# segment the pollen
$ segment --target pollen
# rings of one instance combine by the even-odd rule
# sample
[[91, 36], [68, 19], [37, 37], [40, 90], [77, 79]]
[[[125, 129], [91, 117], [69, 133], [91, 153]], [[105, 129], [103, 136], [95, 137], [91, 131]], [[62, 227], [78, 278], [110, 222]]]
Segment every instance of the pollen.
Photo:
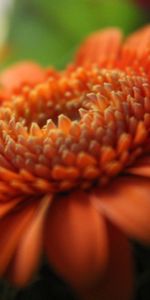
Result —
[[23, 87], [19, 94], [15, 95], [3, 101], [0, 110], [0, 199], [6, 199], [19, 196], [38, 195], [46, 192], [57, 193], [78, 187], [84, 189], [96, 184], [102, 185], [131, 165], [136, 158], [145, 152], [150, 129], [150, 86], [147, 77], [134, 74], [128, 74], [118, 70], [109, 70], [92, 67], [87, 70], [80, 67], [72, 71], [65, 71], [57, 78], [46, 79], [44, 83], [38, 84], [34, 87]]

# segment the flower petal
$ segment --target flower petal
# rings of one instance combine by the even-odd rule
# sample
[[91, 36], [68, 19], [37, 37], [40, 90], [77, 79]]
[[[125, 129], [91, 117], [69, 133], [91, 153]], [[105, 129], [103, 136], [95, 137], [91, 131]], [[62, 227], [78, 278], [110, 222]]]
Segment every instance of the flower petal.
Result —
[[127, 49], [135, 50], [138, 56], [141, 56], [149, 47], [150, 49], [150, 25], [147, 25], [129, 36], [126, 40], [124, 44], [124, 47], [129, 48]]
[[91, 198], [92, 202], [96, 206], [98, 210], [104, 214], [111, 220], [116, 224], [126, 233], [131, 237], [146, 243], [150, 244], [150, 183], [149, 179], [131, 176], [121, 176], [115, 179], [105, 190], [101, 191], [97, 189], [93, 194]]
[[49, 262], [59, 274], [75, 288], [80, 288], [91, 284], [104, 272], [107, 261], [108, 253], [106, 229], [104, 220], [97, 213], [94, 207], [90, 203], [87, 196], [83, 193], [75, 193], [72, 195], [57, 199], [52, 206], [47, 219], [45, 238], [45, 246]]
[[135, 166], [127, 168], [126, 173], [131, 174], [137, 175], [150, 178], [150, 156], [146, 156], [148, 157], [145, 157], [141, 159], [140, 159], [136, 162]]
[[110, 255], [107, 270], [96, 286], [93, 286], [93, 290], [88, 290], [82, 294], [82, 299], [89, 300], [100, 300], [98, 299], [105, 300], [129, 300], [133, 299], [133, 293], [134, 285], [133, 280], [134, 276], [133, 267], [132, 253], [131, 248], [127, 239], [117, 228], [110, 223], [107, 224], [109, 243], [109, 249]]
[[23, 84], [29, 84], [33, 85], [37, 83], [42, 82], [45, 78], [45, 71], [40, 66], [35, 63], [27, 61], [19, 63], [18, 63], [7, 69], [1, 73], [0, 78], [0, 83], [4, 89], [5, 89], [9, 92], [11, 92]]
[[145, 177], [149, 177], [150, 179], [150, 166], [134, 166], [136, 167], [132, 167], [127, 169], [127, 173], [141, 176]]
[[121, 47], [122, 34], [120, 30], [116, 28], [108, 28], [108, 29], [97, 32], [88, 37], [83, 43], [79, 49], [76, 55], [76, 64], [80, 66], [83, 65], [94, 64], [92, 63], [97, 64], [104, 67], [111, 65], [111, 67], [114, 61], [115, 61], [119, 54]]
[[8, 265], [16, 249], [18, 243], [25, 229], [28, 225], [29, 222], [32, 218], [35, 211], [35, 204], [31, 203], [31, 205], [26, 207], [24, 206], [16, 211], [8, 215], [1, 219], [0, 220], [0, 250], [1, 248], [0, 255], [0, 275], [1, 275], [5, 272]]
[[11, 201], [5, 201], [1, 202], [0, 200], [0, 218], [4, 217], [5, 215], [9, 213], [9, 211], [10, 211], [16, 207], [22, 199], [18, 197], [18, 198], [11, 199]]
[[136, 163], [136, 164], [131, 167], [127, 168], [126, 173], [131, 174], [132, 174], [136, 175], [150, 178], [150, 156], [148, 155], [146, 156], [145, 156], [139, 159]]
[[43, 230], [45, 222], [45, 217], [50, 203], [52, 199], [51, 195], [46, 195], [42, 200], [33, 217], [33, 219], [28, 226], [20, 240], [15, 255], [9, 268], [7, 272], [8, 276], [6, 275], [12, 282], [20, 286], [22, 286], [26, 284], [29, 280], [35, 271], [39, 263], [41, 256], [43, 248]]

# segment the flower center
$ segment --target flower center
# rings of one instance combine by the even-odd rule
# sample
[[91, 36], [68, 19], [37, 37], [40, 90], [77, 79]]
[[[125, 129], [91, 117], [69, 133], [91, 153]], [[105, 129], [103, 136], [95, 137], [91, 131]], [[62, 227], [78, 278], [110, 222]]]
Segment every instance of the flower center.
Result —
[[86, 71], [80, 68], [70, 73], [61, 74], [58, 80], [52, 79], [42, 84], [38, 85], [33, 89], [24, 86], [21, 94], [3, 103], [0, 112], [0, 125], [1, 129], [0, 138], [1, 143], [0, 150], [0, 177], [3, 184], [3, 191], [1, 197], [5, 197], [8, 192], [8, 183], [14, 193], [35, 194], [49, 192], [55, 193], [66, 190], [69, 190], [77, 186], [81, 188], [88, 188], [93, 184], [103, 184], [112, 177], [115, 176], [133, 162], [137, 156], [146, 151], [146, 141], [148, 137], [150, 125], [150, 87], [147, 78], [134, 75], [130, 76], [120, 71], [102, 70], [94, 67]]

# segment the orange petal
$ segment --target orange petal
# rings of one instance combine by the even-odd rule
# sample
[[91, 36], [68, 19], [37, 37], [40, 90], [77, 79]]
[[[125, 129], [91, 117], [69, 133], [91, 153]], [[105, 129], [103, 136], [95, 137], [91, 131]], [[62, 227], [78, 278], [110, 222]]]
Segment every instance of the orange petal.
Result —
[[133, 279], [134, 275], [133, 268], [132, 252], [128, 241], [126, 237], [115, 227], [109, 223], [106, 225], [108, 226], [109, 248], [110, 255], [108, 263], [108, 266], [103, 278], [101, 278], [96, 287], [94, 285], [92, 290], [88, 289], [81, 294], [81, 299], [90, 300], [100, 300], [98, 299], [105, 300], [129, 300], [133, 299], [133, 286], [134, 288]]
[[45, 246], [49, 262], [60, 275], [75, 288], [80, 288], [91, 284], [104, 272], [106, 265], [108, 254], [106, 227], [104, 220], [97, 213], [94, 207], [90, 203], [87, 196], [83, 193], [75, 193], [75, 194], [57, 199], [52, 206], [47, 219], [45, 238]]
[[124, 47], [133, 50], [135, 50], [138, 56], [141, 56], [150, 46], [150, 25], [148, 25], [146, 26], [132, 34], [127, 38], [125, 44], [124, 42]]
[[88, 37], [83, 43], [79, 49], [76, 55], [76, 64], [80, 66], [83, 65], [94, 64], [92, 63], [97, 64], [104, 67], [107, 66], [114, 61], [115, 61], [119, 54], [121, 46], [122, 34], [119, 29], [115, 28], [108, 28], [108, 29], [97, 32]]
[[33, 274], [37, 268], [38, 267], [42, 252], [43, 248], [43, 230], [45, 222], [45, 217], [50, 203], [52, 199], [50, 195], [46, 195], [42, 200], [33, 217], [33, 219], [30, 223], [20, 240], [19, 245], [16, 252], [12, 262], [9, 268], [8, 267], [7, 275], [6, 275], [11, 281], [17, 285], [22, 286], [26, 284], [31, 278]]
[[139, 159], [136, 163], [136, 164], [131, 167], [127, 168], [126, 173], [131, 174], [137, 175], [139, 176], [148, 177], [149, 179], [150, 175], [150, 156], [146, 156], [144, 157]]
[[134, 166], [136, 167], [132, 167], [127, 169], [127, 173], [130, 174], [137, 175], [145, 177], [150, 177], [150, 166]]
[[5, 218], [0, 219], [0, 250], [1, 248], [0, 255], [0, 275], [2, 275], [5, 271], [16, 249], [18, 243], [24, 231], [28, 225], [29, 221], [32, 219], [35, 209], [36, 204], [33, 205], [32, 202], [30, 206], [23, 207], [19, 210], [16, 210], [16, 212], [12, 212], [10, 215], [3, 217]]
[[45, 73], [43, 69], [38, 65], [32, 62], [24, 61], [26, 62], [21, 62], [16, 64], [9, 68], [3, 71], [0, 76], [0, 83], [4, 89], [8, 90], [10, 92], [17, 88], [23, 84], [29, 84], [33, 85], [37, 83], [42, 82], [45, 78]]
[[104, 214], [111, 220], [121, 228], [128, 236], [149, 244], [150, 242], [150, 183], [149, 179], [131, 176], [121, 176], [115, 179], [105, 190], [101, 191], [97, 189], [91, 198], [91, 199], [98, 210]]
[[16, 207], [22, 199], [20, 198], [16, 198], [14, 199], [10, 200], [12, 201], [6, 201], [0, 202], [0, 218], [4, 217], [5, 215], [9, 213], [9, 211], [10, 211]]

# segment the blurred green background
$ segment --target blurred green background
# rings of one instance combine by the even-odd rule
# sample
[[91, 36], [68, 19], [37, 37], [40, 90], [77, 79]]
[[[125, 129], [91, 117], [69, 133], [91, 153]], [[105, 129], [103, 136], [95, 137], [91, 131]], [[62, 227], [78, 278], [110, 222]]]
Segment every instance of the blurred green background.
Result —
[[75, 50], [84, 37], [93, 31], [110, 26], [117, 26], [121, 27], [125, 34], [128, 34], [148, 21], [148, 16], [144, 8], [145, 2], [141, 0], [59, 0], [14, 0], [12, 12], [9, 15], [9, 28], [7, 36], [7, 54], [1, 62], [1, 67], [13, 62], [20, 60], [29, 59], [37, 61], [43, 65], [52, 65], [62, 69], [71, 59]]

